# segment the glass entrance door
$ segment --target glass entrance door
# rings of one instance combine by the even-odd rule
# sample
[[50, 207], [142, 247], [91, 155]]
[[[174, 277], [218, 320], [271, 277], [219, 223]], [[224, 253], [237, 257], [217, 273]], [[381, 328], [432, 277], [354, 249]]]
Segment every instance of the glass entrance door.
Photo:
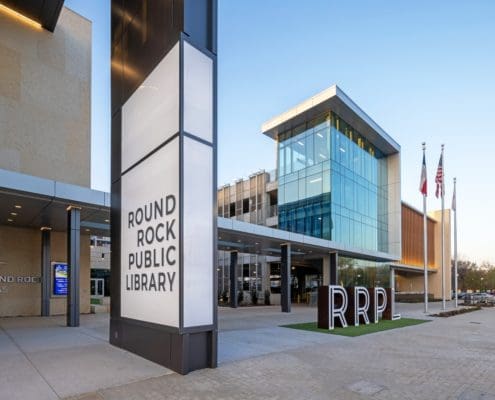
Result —
[[104, 285], [105, 287], [104, 279], [100, 278], [92, 278], [91, 281], [91, 296], [94, 297], [104, 297]]

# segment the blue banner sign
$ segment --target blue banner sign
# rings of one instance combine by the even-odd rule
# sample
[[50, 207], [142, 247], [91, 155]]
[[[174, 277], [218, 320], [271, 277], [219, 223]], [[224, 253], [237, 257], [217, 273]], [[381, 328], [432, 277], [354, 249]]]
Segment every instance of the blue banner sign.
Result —
[[67, 263], [53, 263], [53, 295], [58, 296], [66, 296], [67, 294], [68, 270]]

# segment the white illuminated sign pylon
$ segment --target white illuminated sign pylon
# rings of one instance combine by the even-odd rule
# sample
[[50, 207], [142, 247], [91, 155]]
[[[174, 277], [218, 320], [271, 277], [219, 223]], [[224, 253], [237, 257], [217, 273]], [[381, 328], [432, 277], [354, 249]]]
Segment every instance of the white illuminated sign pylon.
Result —
[[[216, 251], [215, 233], [216, 229], [215, 209], [216, 187], [216, 136], [214, 126], [214, 60], [209, 55], [193, 46], [183, 35], [125, 103], [122, 107], [121, 152], [120, 265], [120, 318], [150, 325], [153, 332], [160, 332], [160, 327], [164, 327], [177, 337], [166, 340], [184, 342], [183, 335], [197, 335], [207, 331], [215, 343], [210, 345], [215, 355], [211, 364], [216, 364], [216, 322], [214, 266]], [[123, 347], [130, 347], [123, 339]]]

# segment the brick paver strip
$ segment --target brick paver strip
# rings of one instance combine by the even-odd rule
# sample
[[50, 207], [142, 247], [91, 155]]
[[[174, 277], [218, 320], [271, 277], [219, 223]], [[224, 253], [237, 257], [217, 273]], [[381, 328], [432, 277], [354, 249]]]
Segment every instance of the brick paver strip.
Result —
[[185, 376], [175, 374], [151, 379], [101, 391], [97, 393], [105, 400], [140, 399], [216, 399], [326, 399], [453, 399], [495, 399], [495, 309], [484, 309], [476, 312], [443, 319], [437, 318], [430, 323], [353, 338], [342, 337], [337, 341], [311, 344], [298, 348], [223, 364], [219, 368], [197, 371]]

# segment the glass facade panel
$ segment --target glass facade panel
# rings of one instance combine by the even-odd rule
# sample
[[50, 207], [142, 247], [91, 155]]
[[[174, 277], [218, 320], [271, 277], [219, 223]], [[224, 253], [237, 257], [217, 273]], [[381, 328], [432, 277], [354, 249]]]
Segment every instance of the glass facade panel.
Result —
[[387, 158], [362, 135], [333, 112], [328, 112], [316, 118], [280, 134], [278, 139], [279, 155], [278, 169], [279, 173], [279, 228], [339, 242], [351, 246], [370, 250], [387, 252], [388, 232], [388, 188]]
[[363, 286], [368, 288], [375, 287], [379, 287], [390, 288], [390, 268], [389, 264], [351, 258], [339, 257], [338, 274], [339, 284], [345, 287]]

